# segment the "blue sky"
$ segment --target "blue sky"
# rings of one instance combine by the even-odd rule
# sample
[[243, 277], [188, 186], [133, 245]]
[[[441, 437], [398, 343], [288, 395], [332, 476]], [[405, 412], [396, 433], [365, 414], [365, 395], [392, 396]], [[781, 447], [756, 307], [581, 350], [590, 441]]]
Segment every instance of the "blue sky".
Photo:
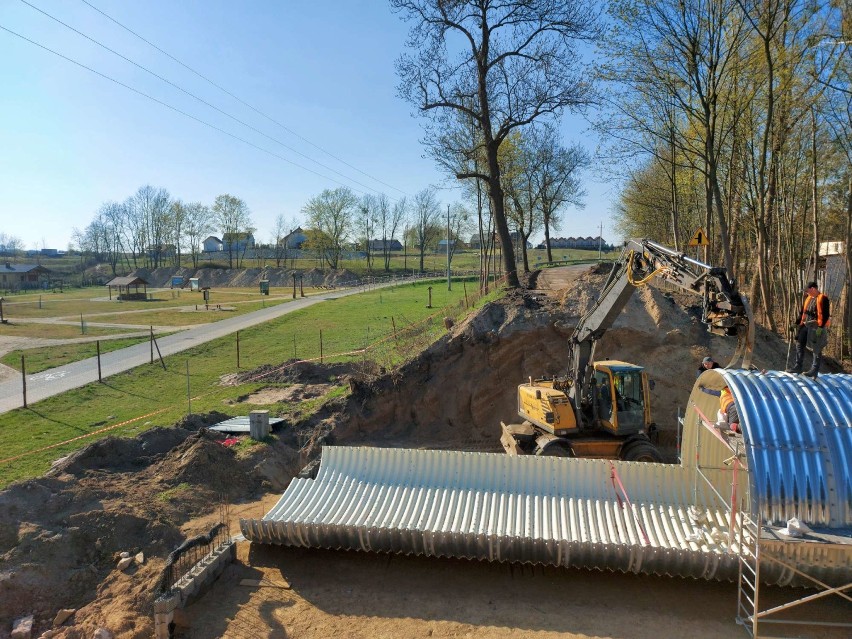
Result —
[[[321, 177], [207, 127], [0, 30], [0, 223], [0, 231], [22, 238], [26, 248], [66, 248], [74, 227], [85, 228], [103, 201], [125, 199], [144, 183], [167, 188], [173, 197], [210, 204], [221, 192], [238, 196], [249, 204], [259, 240], [267, 241], [278, 213], [300, 224], [303, 204], [322, 190], [345, 184], [357, 192], [383, 191], [393, 198], [412, 194], [428, 185], [451, 186], [423, 153], [421, 119], [412, 116], [413, 107], [396, 96], [395, 60], [404, 49], [408, 26], [381, 1], [333, 0], [322, 2], [236, 2], [232, 0], [150, 1], [88, 0], [98, 8], [305, 139], [385, 184], [359, 173], [262, 117], [117, 26], [79, 0], [26, 0], [32, 4], [275, 139], [325, 165], [319, 165], [224, 116], [85, 39], [18, 0], [0, 1], [0, 25], [325, 177]], [[586, 177], [586, 210], [564, 210], [561, 235], [597, 235], [602, 221], [606, 240], [615, 239], [608, 223], [615, 189]], [[592, 152], [597, 142], [582, 119], [568, 116], [562, 125], [566, 144], [578, 139]], [[444, 204], [459, 200], [459, 191], [450, 188], [439, 193]]]

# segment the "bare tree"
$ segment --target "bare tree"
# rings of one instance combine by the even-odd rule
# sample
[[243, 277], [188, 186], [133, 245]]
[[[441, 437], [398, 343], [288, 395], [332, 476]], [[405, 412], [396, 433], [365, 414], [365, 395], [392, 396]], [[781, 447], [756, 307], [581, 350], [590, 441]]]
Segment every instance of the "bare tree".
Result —
[[307, 243], [309, 247], [315, 250], [320, 254], [331, 269], [336, 269], [343, 251], [345, 242], [349, 239], [354, 227], [353, 218], [358, 201], [350, 189], [346, 187], [340, 187], [333, 190], [326, 189], [319, 195], [311, 199], [303, 209], [310, 227]]
[[411, 231], [414, 242], [419, 252], [419, 271], [424, 271], [424, 261], [426, 249], [437, 241], [441, 235], [441, 224], [440, 219], [441, 213], [434, 189], [427, 188], [420, 191], [414, 196], [411, 211]]
[[591, 87], [582, 70], [574, 43], [594, 41], [598, 36], [598, 8], [589, 0], [509, 0], [499, 3], [488, 0], [391, 0], [391, 7], [413, 23], [408, 46], [417, 51], [416, 55], [403, 55], [397, 63], [400, 95], [431, 118], [425, 142], [434, 151], [440, 147], [442, 132], [457, 125], [456, 114], [466, 114], [476, 125], [481, 133], [486, 163], [482, 170], [457, 174], [457, 178], [482, 180], [486, 185], [497, 232], [501, 241], [508, 285], [519, 286], [506, 216], [498, 155], [500, 146], [510, 132], [566, 108], [583, 107], [591, 102]]
[[386, 195], [382, 194], [377, 197], [376, 204], [376, 216], [377, 232], [382, 238], [382, 255], [385, 273], [390, 271], [391, 246], [396, 237], [399, 226], [405, 218], [407, 213], [407, 200], [403, 197], [392, 205]]
[[282, 260], [286, 263], [288, 255], [289, 249], [286, 238], [291, 230], [292, 232], [291, 223], [286, 220], [283, 213], [279, 213], [275, 220], [272, 235], [273, 255], [276, 262], [276, 267], [280, 269]]
[[374, 238], [378, 202], [376, 197], [367, 193], [358, 201], [356, 220], [359, 243], [363, 242], [365, 255], [367, 261], [368, 271], [372, 271], [372, 261], [371, 242]]
[[183, 235], [189, 248], [193, 266], [193, 268], [197, 268], [203, 239], [210, 233], [213, 228], [213, 217], [210, 208], [199, 202], [184, 204], [184, 220], [182, 226]]
[[251, 221], [250, 210], [244, 201], [234, 196], [227, 194], [218, 195], [211, 210], [217, 227], [221, 229], [223, 236], [223, 243], [227, 250], [229, 262], [229, 268], [233, 268], [235, 255], [239, 266], [241, 254], [244, 254], [248, 244], [248, 237], [254, 230]]

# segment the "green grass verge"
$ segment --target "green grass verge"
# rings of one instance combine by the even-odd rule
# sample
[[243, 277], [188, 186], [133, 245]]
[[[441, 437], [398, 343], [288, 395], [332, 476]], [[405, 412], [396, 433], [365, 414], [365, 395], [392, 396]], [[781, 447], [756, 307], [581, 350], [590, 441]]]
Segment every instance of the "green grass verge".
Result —
[[[97, 356], [97, 346], [95, 342], [83, 342], [12, 351], [1, 357], [0, 362], [17, 370], [21, 371], [21, 355], [25, 357], [27, 374], [34, 374], [48, 369], [89, 358]], [[100, 345], [100, 353], [105, 353], [150, 340], [148, 336], [129, 338], [123, 338], [111, 340], [101, 340]], [[166, 334], [157, 334], [158, 339]]]
[[[252, 407], [234, 401], [272, 384], [260, 380], [238, 386], [220, 386], [220, 376], [236, 371], [235, 336], [230, 335], [166, 359], [166, 372], [158, 364], [142, 366], [127, 372], [31, 405], [29, 409], [20, 409], [0, 415], [0, 488], [14, 481], [43, 474], [53, 461], [106, 435], [121, 436], [134, 435], [153, 426], [170, 426], [187, 413], [187, 361], [193, 413], [215, 410], [234, 416], [247, 414]], [[431, 339], [443, 333], [443, 316], [464, 313], [465, 287], [458, 280], [450, 293], [443, 282], [423, 282], [376, 290], [318, 304], [240, 332], [240, 360], [243, 370], [266, 364], [279, 365], [293, 357], [294, 349], [299, 359], [319, 358], [321, 348], [324, 361], [354, 361], [366, 356], [352, 352], [379, 341], [383, 346], [384, 364], [395, 362], [413, 352], [386, 348], [393, 340], [395, 326], [400, 340], [405, 329], [423, 339]], [[476, 283], [468, 282], [468, 300], [472, 299]], [[432, 308], [428, 308], [428, 287], [432, 285]], [[272, 415], [278, 414], [282, 408], [272, 406]]]

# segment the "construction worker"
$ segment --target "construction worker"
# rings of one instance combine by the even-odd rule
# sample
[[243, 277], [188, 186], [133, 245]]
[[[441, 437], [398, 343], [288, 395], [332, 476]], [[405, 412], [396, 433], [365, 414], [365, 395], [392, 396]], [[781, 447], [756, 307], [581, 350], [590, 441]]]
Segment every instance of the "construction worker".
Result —
[[724, 426], [734, 432], [740, 432], [740, 420], [737, 408], [732, 393], [727, 385], [720, 391], [708, 388], [700, 384], [698, 389], [707, 394], [719, 397], [720, 405], [717, 415], [717, 426]]
[[830, 303], [828, 297], [819, 291], [816, 281], [811, 281], [807, 286], [801, 316], [794, 328], [796, 332], [796, 361], [794, 367], [786, 371], [792, 373], [802, 373], [805, 349], [808, 345], [812, 348], [813, 357], [811, 369], [803, 374], [813, 378], [817, 378], [822, 360], [822, 351], [828, 341], [828, 329], [830, 325]]
[[701, 365], [698, 367], [697, 374], [699, 376], [706, 370], [716, 369], [721, 367], [712, 357], [708, 356], [703, 358]]

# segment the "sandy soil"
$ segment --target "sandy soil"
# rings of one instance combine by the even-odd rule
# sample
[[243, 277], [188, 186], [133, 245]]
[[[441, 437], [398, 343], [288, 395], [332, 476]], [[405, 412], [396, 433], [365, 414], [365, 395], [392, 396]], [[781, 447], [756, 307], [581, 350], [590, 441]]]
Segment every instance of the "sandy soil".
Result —
[[[304, 465], [318, 457], [323, 442], [500, 451], [496, 424], [514, 416], [514, 387], [525, 376], [562, 373], [567, 355], [565, 333], [596, 296], [604, 276], [586, 271], [563, 289], [539, 282], [535, 291], [517, 292], [461, 323], [401, 369], [389, 372], [358, 365], [276, 365], [228, 376], [221, 383], [236, 384], [268, 371], [269, 387], [245, 398], [252, 403], [263, 403], [285, 418], [286, 426], [272, 445], [228, 448], [202, 427], [220, 420], [222, 415], [196, 416], [168, 429], [154, 429], [131, 439], [106, 438], [57, 463], [47, 477], [16, 484], [0, 493], [0, 639], [8, 638], [14, 618], [34, 613], [36, 637], [49, 628], [58, 609], [75, 608], [76, 614], [56, 636], [66, 639], [88, 639], [98, 627], [108, 628], [116, 637], [147, 638], [153, 634], [153, 595], [168, 553], [185, 539], [207, 531], [218, 518], [217, 503], [230, 503], [231, 531], [237, 533], [239, 516], [261, 517]], [[736, 599], [733, 585], [471, 562], [264, 547], [240, 542], [237, 561], [203, 598], [188, 608], [180, 618], [179, 637], [283, 637], [311, 639], [330, 637], [610, 637], [614, 638], [729, 637], [738, 632], [733, 622]], [[735, 346], [705, 333], [692, 301], [647, 286], [634, 295], [626, 310], [599, 345], [598, 357], [610, 355], [645, 365], [658, 383], [654, 395], [657, 422], [672, 430], [677, 406], [690, 392], [699, 359], [710, 352], [722, 360]], [[782, 367], [787, 345], [766, 332], [758, 333], [756, 365], [767, 368]], [[353, 391], [348, 397], [328, 401], [317, 413], [301, 414], [298, 401], [325, 395], [333, 377]], [[120, 551], [145, 552], [146, 564], [123, 572], [114, 569]], [[849, 608], [829, 601], [818, 614], [830, 619], [849, 617]], [[239, 580], [262, 578], [291, 587], [242, 587]], [[838, 633], [804, 634], [800, 636], [841, 637]]]

